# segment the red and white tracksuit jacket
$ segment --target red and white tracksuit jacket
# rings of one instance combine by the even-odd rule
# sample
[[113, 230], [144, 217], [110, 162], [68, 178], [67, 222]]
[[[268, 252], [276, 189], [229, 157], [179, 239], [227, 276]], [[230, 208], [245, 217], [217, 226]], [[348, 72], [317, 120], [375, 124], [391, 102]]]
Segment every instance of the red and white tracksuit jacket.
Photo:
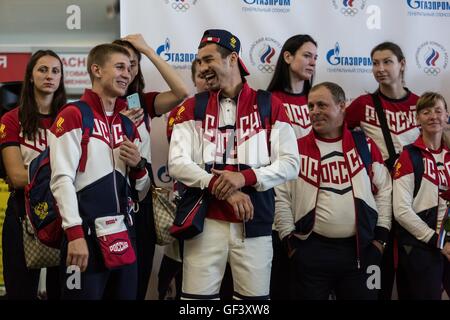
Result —
[[[394, 216], [401, 226], [399, 229], [398, 240], [401, 245], [430, 246], [436, 248], [438, 247], [438, 236], [441, 230], [443, 219], [447, 211], [447, 206], [446, 201], [441, 197], [438, 192], [448, 190], [450, 181], [450, 153], [448, 148], [444, 146], [438, 151], [431, 151], [425, 145], [421, 135], [413, 144], [419, 148], [423, 157], [424, 171], [417, 194], [414, 198], [415, 181], [414, 169], [408, 150], [404, 149], [396, 163], [393, 173], [393, 202]], [[433, 153], [441, 160], [437, 162]]]
[[[87, 89], [81, 99], [87, 103], [92, 109], [94, 117], [94, 127], [87, 146], [87, 160], [84, 172], [79, 172], [78, 167], [81, 155], [82, 119], [80, 110], [76, 107], [69, 104], [61, 111], [51, 128], [48, 138], [48, 144], [50, 148], [50, 163], [52, 171], [50, 186], [59, 208], [62, 218], [62, 224], [69, 241], [85, 236], [82, 227], [83, 221], [90, 223], [97, 217], [124, 213], [128, 201], [125, 190], [129, 182], [125, 180], [127, 167], [124, 161], [119, 158], [119, 148], [125, 134], [122, 128], [119, 112], [126, 107], [126, 101], [117, 98], [113, 115], [107, 116], [104, 111], [100, 97], [91, 90]], [[142, 199], [146, 194], [150, 186], [150, 180], [145, 169], [135, 172], [130, 170], [129, 178], [135, 180], [135, 188], [139, 193], [139, 198]], [[140, 138], [134, 126], [134, 141], [138, 146], [141, 153]]]
[[[359, 249], [366, 246], [372, 239], [378, 239], [386, 241], [391, 225], [391, 195], [392, 189], [391, 178], [387, 169], [384, 165], [380, 152], [372, 140], [368, 138], [368, 144], [372, 159], [372, 165], [368, 173], [357, 151], [351, 132], [345, 128], [343, 132], [342, 145], [346, 168], [350, 177], [354, 202], [347, 205], [355, 207], [356, 236]], [[315, 133], [313, 129], [309, 134], [298, 141], [298, 147], [300, 154], [300, 170], [297, 179], [276, 187], [276, 205], [275, 224], [281, 239], [293, 232], [301, 239], [306, 239], [312, 231], [314, 226], [316, 205], [321, 181], [321, 155], [316, 140]], [[333, 203], [327, 204], [332, 207]]]
[[[380, 92], [377, 93], [379, 97], [387, 118], [387, 122], [394, 146], [397, 154], [401, 152], [404, 146], [413, 143], [420, 133], [415, 120], [416, 112], [416, 104], [419, 97], [405, 88], [408, 92], [407, 96], [401, 99], [391, 99], [385, 96]], [[346, 121], [350, 129], [360, 127], [376, 144], [380, 150], [384, 160], [389, 158], [388, 152], [382, 131], [375, 108], [373, 100], [370, 94], [366, 94], [355, 99], [346, 109]]]
[[187, 186], [205, 189], [211, 187], [217, 177], [206, 171], [204, 167], [214, 165], [218, 169], [226, 168], [228, 170], [239, 171], [244, 175], [247, 187], [241, 191], [249, 194], [253, 204], [255, 214], [254, 219], [246, 224], [246, 233], [248, 237], [271, 235], [274, 211], [274, 200], [273, 187], [296, 177], [299, 167], [298, 153], [295, 135], [282, 104], [277, 98], [272, 96], [270, 123], [264, 131], [256, 103], [256, 92], [245, 83], [237, 98], [235, 127], [236, 139], [228, 158], [223, 161], [227, 141], [229, 137], [218, 129], [220, 104], [219, 100], [220, 92], [211, 92], [203, 122], [196, 122], [194, 117], [195, 97], [185, 101], [177, 114], [178, 119], [174, 126], [169, 151], [169, 169], [170, 175]]

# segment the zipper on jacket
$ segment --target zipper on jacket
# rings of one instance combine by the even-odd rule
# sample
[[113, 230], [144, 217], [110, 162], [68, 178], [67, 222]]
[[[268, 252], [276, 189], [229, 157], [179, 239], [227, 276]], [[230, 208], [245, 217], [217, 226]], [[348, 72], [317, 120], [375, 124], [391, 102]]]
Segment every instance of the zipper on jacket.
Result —
[[[234, 140], [232, 141], [233, 145], [233, 149], [234, 148], [234, 144], [236, 140], [236, 155], [238, 166], [238, 172], [240, 172], [240, 164], [238, 152], [237, 140], [237, 136], [239, 128], [238, 127], [238, 123], [237, 119], [239, 112], [239, 105], [240, 97], [242, 90], [239, 92], [236, 104], [235, 121], [235, 129]], [[242, 222], [243, 226], [242, 233], [242, 243], [246, 242], [245, 241], [246, 235], [246, 223], [244, 219]]]
[[[360, 248], [359, 241], [358, 222], [358, 215], [357, 210], [355, 204], [355, 197], [353, 187], [352, 179], [350, 179], [350, 183], [352, 184], [352, 191], [353, 199], [355, 214], [355, 229], [356, 243], [357, 269], [360, 269], [361, 266], [360, 261]], [[370, 181], [370, 176], [369, 179]]]
[[[116, 205], [117, 213], [121, 213], [120, 208], [119, 198], [117, 192], [117, 185], [115, 169], [114, 148], [114, 144], [112, 132], [110, 123], [109, 122], [108, 117], [106, 113], [104, 108], [103, 103], [100, 98], [100, 101], [102, 105], [103, 114], [104, 114], [107, 125], [109, 137], [109, 143], [111, 152], [113, 168], [112, 170], [113, 176], [113, 181], [114, 193], [116, 201]], [[117, 117], [117, 113], [112, 119], [112, 124]], [[127, 184], [127, 181], [125, 181], [125, 184]], [[127, 170], [127, 168], [124, 169]]]

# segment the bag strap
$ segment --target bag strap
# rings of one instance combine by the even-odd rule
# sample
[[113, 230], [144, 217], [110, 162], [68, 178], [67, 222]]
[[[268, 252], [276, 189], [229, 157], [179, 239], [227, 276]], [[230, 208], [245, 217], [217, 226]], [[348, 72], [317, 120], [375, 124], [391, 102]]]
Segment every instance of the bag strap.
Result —
[[133, 127], [133, 122], [126, 116], [120, 113], [122, 128], [125, 134], [130, 141], [132, 141], [133, 137], [134, 128]]
[[203, 120], [206, 114], [206, 111], [209, 98], [209, 91], [203, 91], [205, 92], [197, 93], [195, 97], [194, 120], [198, 121]]
[[370, 176], [370, 168], [373, 162], [367, 141], [366, 136], [363, 131], [359, 131], [353, 130], [351, 133], [353, 137], [357, 151], [361, 158], [369, 176]]
[[78, 107], [81, 113], [82, 121], [82, 129], [81, 152], [81, 156], [78, 170], [83, 173], [85, 170], [87, 159], [88, 150], [87, 146], [94, 127], [94, 118], [92, 110], [86, 102], [80, 100], [70, 103]]
[[371, 94], [371, 95], [381, 128], [386, 146], [388, 151], [389, 157], [385, 162], [390, 172], [393, 168], [394, 163], [397, 156], [390, 131], [388, 127], [386, 116], [384, 109], [382, 107], [382, 103], [377, 90], [377, 92]]
[[267, 149], [269, 156], [271, 155], [271, 147], [270, 143], [271, 125], [270, 120], [272, 108], [272, 93], [268, 91], [259, 89], [257, 92], [257, 105], [263, 129], [267, 130], [266, 131], [266, 135]]
[[259, 113], [262, 123], [262, 125], [264, 129], [272, 127], [270, 125], [271, 105], [271, 101], [272, 93], [268, 91], [259, 89], [257, 92], [257, 104]]
[[424, 172], [423, 156], [419, 148], [418, 148], [412, 144], [411, 144], [404, 147], [408, 152], [410, 159], [412, 163], [414, 174], [414, 188], [413, 195], [415, 198], [420, 188], [422, 179]]

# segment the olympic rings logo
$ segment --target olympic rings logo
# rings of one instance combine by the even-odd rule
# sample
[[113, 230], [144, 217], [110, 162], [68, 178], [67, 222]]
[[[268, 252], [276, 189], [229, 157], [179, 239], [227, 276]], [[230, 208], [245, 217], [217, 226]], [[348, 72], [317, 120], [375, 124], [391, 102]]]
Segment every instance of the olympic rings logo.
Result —
[[441, 71], [441, 69], [437, 67], [426, 67], [425, 66], [424, 71], [427, 75], [437, 76]]
[[358, 9], [356, 8], [352, 8], [348, 7], [350, 8], [341, 8], [341, 13], [345, 15], [346, 16], [353, 16], [357, 14], [358, 13]]
[[188, 3], [178, 3], [174, 2], [173, 4], [172, 2], [172, 8], [177, 11], [182, 12], [186, 12], [190, 7]]
[[264, 73], [270, 73], [274, 72], [275, 66], [275, 65], [264, 64], [260, 64], [259, 66], [258, 64], [258, 70]]

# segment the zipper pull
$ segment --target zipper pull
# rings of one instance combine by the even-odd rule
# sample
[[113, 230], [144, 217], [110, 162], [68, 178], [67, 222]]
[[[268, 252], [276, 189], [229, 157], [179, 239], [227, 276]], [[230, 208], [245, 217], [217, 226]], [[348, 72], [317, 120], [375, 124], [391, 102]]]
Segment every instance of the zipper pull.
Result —
[[357, 269], [360, 269], [361, 265], [360, 267], [360, 260], [358, 256], [357, 261]]
[[246, 237], [246, 230], [245, 221], [243, 221], [243, 230], [242, 234], [243, 238], [242, 237], [242, 242], [244, 242]]
[[104, 234], [103, 239], [103, 241], [106, 242], [107, 240], [106, 236]]
[[91, 235], [91, 230], [89, 226], [87, 231], [88, 233], [88, 235]]

